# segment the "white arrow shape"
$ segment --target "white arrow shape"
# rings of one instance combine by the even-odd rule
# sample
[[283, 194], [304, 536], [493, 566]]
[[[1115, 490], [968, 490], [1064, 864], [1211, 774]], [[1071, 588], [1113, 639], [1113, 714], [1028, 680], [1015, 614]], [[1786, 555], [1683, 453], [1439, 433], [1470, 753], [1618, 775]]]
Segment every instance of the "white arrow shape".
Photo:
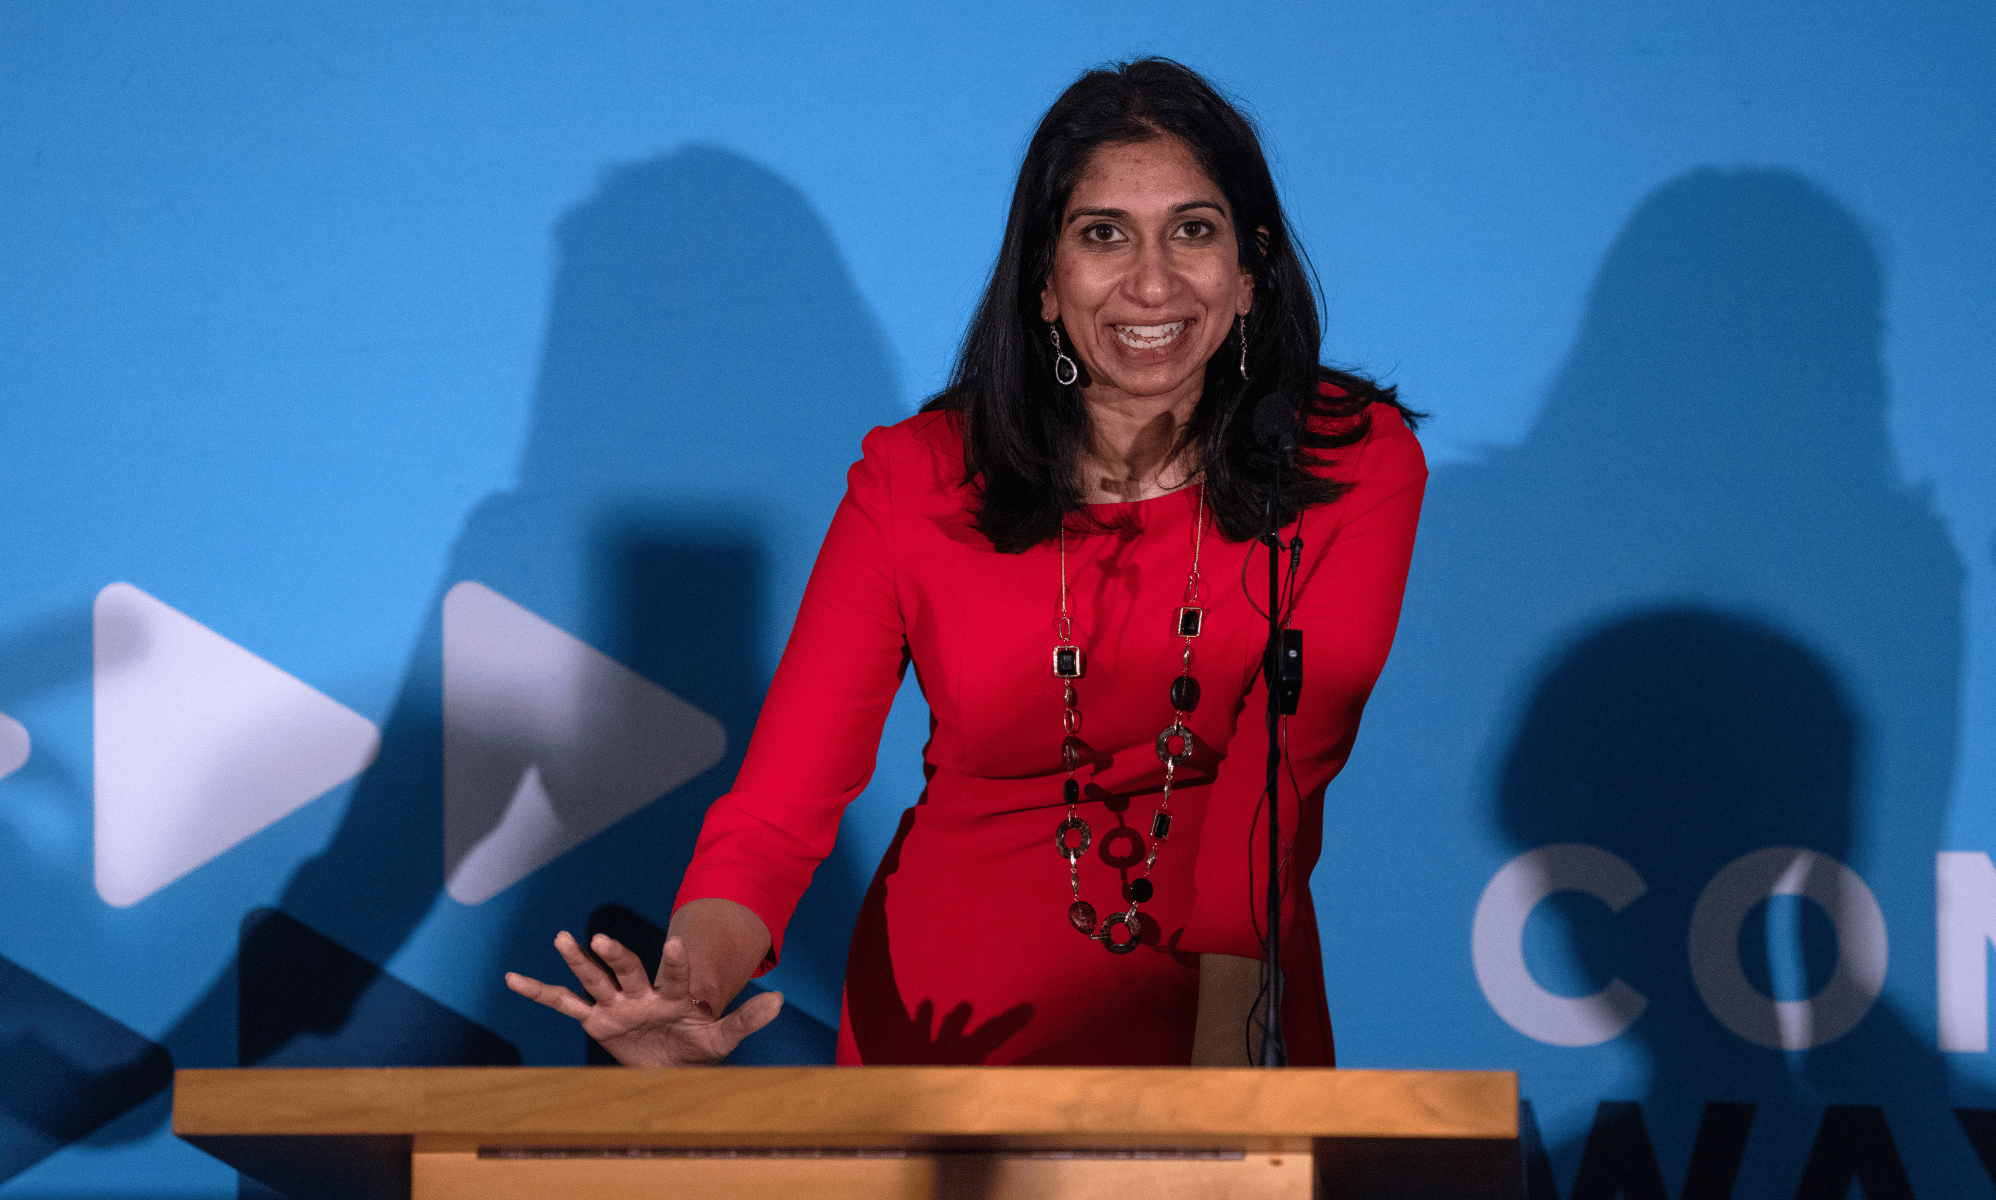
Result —
[[130, 584], [114, 582], [98, 594], [94, 608], [95, 884], [100, 897], [116, 907], [133, 905], [367, 768], [376, 753], [380, 734], [370, 721]]
[[466, 905], [481, 903], [555, 858], [717, 764], [726, 754], [726, 733], [717, 720], [481, 583], [466, 580], [450, 588], [443, 602], [445, 867], [450, 897]]
[[28, 732], [20, 723], [4, 713], [0, 713], [0, 779], [5, 778], [25, 764], [29, 757], [31, 749], [31, 742]]

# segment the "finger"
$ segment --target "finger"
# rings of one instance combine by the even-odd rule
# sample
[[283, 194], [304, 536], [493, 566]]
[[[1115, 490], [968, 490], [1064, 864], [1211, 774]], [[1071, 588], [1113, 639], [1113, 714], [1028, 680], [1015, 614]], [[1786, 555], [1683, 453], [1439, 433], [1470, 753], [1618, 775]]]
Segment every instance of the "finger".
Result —
[[781, 1011], [784, 1001], [782, 993], [764, 992], [743, 1003], [718, 1024], [730, 1049], [745, 1038], [770, 1024]]
[[592, 939], [591, 948], [614, 972], [619, 987], [626, 993], [641, 993], [650, 990], [650, 982], [638, 957], [619, 942], [605, 934], [599, 933]]
[[562, 930], [555, 938], [554, 946], [585, 989], [600, 1003], [616, 999], [619, 993], [614, 980], [587, 954], [568, 932]]
[[692, 973], [688, 954], [682, 939], [673, 937], [667, 939], [662, 950], [660, 966], [656, 978], [656, 990], [666, 999], [675, 1001], [690, 999]]
[[566, 988], [548, 984], [516, 973], [509, 972], [504, 975], [507, 986], [519, 995], [542, 1004], [579, 1021], [588, 1017], [595, 1009]]

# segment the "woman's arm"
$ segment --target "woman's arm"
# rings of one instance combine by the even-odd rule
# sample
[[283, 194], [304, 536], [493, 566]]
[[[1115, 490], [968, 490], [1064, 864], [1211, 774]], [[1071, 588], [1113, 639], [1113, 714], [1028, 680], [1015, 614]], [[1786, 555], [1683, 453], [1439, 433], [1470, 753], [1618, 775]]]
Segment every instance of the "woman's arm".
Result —
[[888, 431], [877, 430], [867, 438], [865, 455], [849, 474], [849, 487], [827, 534], [790, 638], [733, 788], [710, 808], [675, 903], [658, 975], [648, 980], [635, 954], [605, 936], [591, 942], [600, 965], [565, 932], [555, 944], [594, 1004], [566, 989], [513, 973], [505, 977], [509, 988], [582, 1022], [586, 1032], [627, 1065], [675, 1065], [716, 1061], [777, 1015], [782, 997], [768, 992], [719, 1017], [749, 979], [774, 965], [789, 915], [836, 838], [840, 813], [870, 778], [882, 726], [900, 683], [905, 641], [894, 585]]
[[863, 791], [872, 776], [883, 728], [907, 666], [907, 637], [896, 586], [893, 461], [910, 442], [900, 427], [874, 430], [863, 442], [863, 456], [848, 472], [848, 487], [825, 537], [732, 789], [709, 808], [675, 902], [675, 910], [701, 898], [726, 897], [758, 915], [768, 936], [757, 974], [776, 966], [788, 921], [820, 862], [832, 851], [845, 807]]
[[[1307, 657], [1300, 711], [1284, 723], [1288, 767], [1279, 790], [1282, 832], [1305, 872], [1314, 861], [1322, 792], [1349, 753], [1363, 707], [1384, 664], [1398, 618], [1426, 473], [1419, 444], [1395, 412], [1375, 405], [1373, 434], [1338, 465], [1355, 486], [1343, 499], [1304, 518], [1301, 536], [1317, 552], [1292, 615], [1291, 626], [1303, 631]], [[1202, 964], [1226, 957], [1253, 964], [1264, 947], [1260, 898], [1266, 895], [1266, 826], [1260, 824], [1268, 743], [1263, 717], [1267, 682], [1258, 676], [1239, 708], [1237, 724], [1207, 800], [1195, 865], [1195, 906], [1179, 947], [1202, 954]], [[1200, 1035], [1209, 1024], [1207, 999], [1238, 995], [1237, 974], [1228, 971], [1209, 988], [1202, 965]], [[1284, 935], [1295, 934], [1298, 887], [1284, 887]], [[1230, 1017], [1229, 1037], [1240, 1046], [1242, 1025]], [[1233, 1049], [1226, 1061], [1239, 1062], [1241, 1049]]]

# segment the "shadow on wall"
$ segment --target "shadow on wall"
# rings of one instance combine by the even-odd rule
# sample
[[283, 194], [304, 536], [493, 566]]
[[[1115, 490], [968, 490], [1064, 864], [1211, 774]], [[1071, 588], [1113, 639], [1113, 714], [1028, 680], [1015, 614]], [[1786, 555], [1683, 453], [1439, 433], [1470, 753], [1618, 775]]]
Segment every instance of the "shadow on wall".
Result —
[[[468, 1032], [447, 1008], [368, 997], [408, 986], [368, 967], [388, 962], [438, 904], [473, 907], [439, 914], [464, 929], [490, 892], [499, 934], [484, 929], [453, 968], [493, 982], [509, 967], [550, 977], [562, 969], [547, 945], [556, 928], [582, 929], [590, 912], [610, 902], [663, 922], [707, 805], [731, 783], [819, 538], [843, 489], [843, 466], [865, 429], [901, 416], [888, 352], [823, 223], [798, 191], [755, 162], [704, 146], [610, 171], [595, 196], [563, 219], [547, 341], [517, 488], [481, 501], [459, 537], [370, 768], [326, 852], [299, 869], [274, 913], [259, 916], [234, 965], [166, 1040], [182, 1067], [282, 1060], [303, 1034], [317, 1065], [433, 1065], [520, 1060], [512, 1044]], [[824, 867], [791, 928], [785, 965], [838, 984], [852, 921], [870, 871], [838, 852]], [[570, 1022], [504, 994], [496, 1003], [524, 1006], [513, 1028], [529, 1063], [580, 1062], [580, 1037]], [[362, 1012], [441, 1020], [439, 1035], [357, 1028]], [[306, 976], [291, 969], [327, 941], [353, 957], [346, 969]], [[792, 1006], [790, 1047], [830, 1047], [829, 1029]], [[458, 621], [445, 597], [470, 580], [480, 584], [481, 619]], [[482, 848], [480, 887], [463, 885], [463, 866]], [[574, 721], [591, 704], [616, 708]]]
[[[1623, 1196], [1712, 1196], [1736, 1166], [1741, 1196], [1843, 1196], [1854, 1175], [1873, 1198], [1897, 1194], [1901, 1162], [1926, 1194], [1981, 1194], [1988, 1184], [1947, 1108], [1948, 1080], [1931, 1038], [1882, 1000], [1847, 1034], [1805, 1053], [1757, 1047], [1720, 1023], [1694, 986], [1686, 939], [1700, 893], [1725, 864], [1770, 845], [1806, 848], [1857, 868], [1887, 914], [1893, 979], [1932, 979], [1934, 862], [1953, 761], [1962, 652], [1963, 569], [1924, 495], [1899, 485], [1885, 423], [1880, 266], [1858, 222], [1807, 180], [1783, 171], [1702, 169], [1659, 188], [1634, 214], [1601, 267], [1578, 342], [1527, 440], [1478, 464], [1440, 469], [1432, 481], [1397, 662], [1399, 689], [1437, 707], [1426, 726], [1475, 732], [1407, 764], [1410, 795], [1493, 790], [1496, 824], [1518, 853], [1561, 842], [1602, 847], [1630, 863], [1648, 889], [1622, 913], [1571, 892], [1548, 899], [1527, 928], [1526, 959], [1550, 989], [1581, 996], [1621, 979], [1649, 1002], [1627, 1032], [1648, 1059], [1649, 1092], [1602, 1108], [1591, 1137], [1556, 1146], [1534, 1174], [1534, 1198], [1553, 1195], [1553, 1175], [1575, 1181], [1568, 1198]], [[1737, 943], [1742, 970], [1760, 994], [1795, 1001], [1823, 992], [1840, 952], [1828, 913], [1786, 895], [1754, 905]]]

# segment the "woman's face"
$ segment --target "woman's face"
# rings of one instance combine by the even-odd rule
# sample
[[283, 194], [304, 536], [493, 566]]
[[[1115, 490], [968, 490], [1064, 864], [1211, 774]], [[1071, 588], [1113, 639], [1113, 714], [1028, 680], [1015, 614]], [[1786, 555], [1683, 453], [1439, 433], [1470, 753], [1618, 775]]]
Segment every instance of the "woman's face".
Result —
[[1194, 403], [1202, 390], [1203, 368], [1253, 301], [1253, 278], [1241, 268], [1232, 217], [1224, 197], [1177, 138], [1164, 137], [1142, 143], [1106, 146], [1095, 151], [1069, 199], [1056, 242], [1052, 269], [1041, 297], [1044, 321], [1062, 320], [1068, 339], [1066, 350], [1084, 363], [1093, 382], [1085, 393], [1091, 403], [1147, 398]]

